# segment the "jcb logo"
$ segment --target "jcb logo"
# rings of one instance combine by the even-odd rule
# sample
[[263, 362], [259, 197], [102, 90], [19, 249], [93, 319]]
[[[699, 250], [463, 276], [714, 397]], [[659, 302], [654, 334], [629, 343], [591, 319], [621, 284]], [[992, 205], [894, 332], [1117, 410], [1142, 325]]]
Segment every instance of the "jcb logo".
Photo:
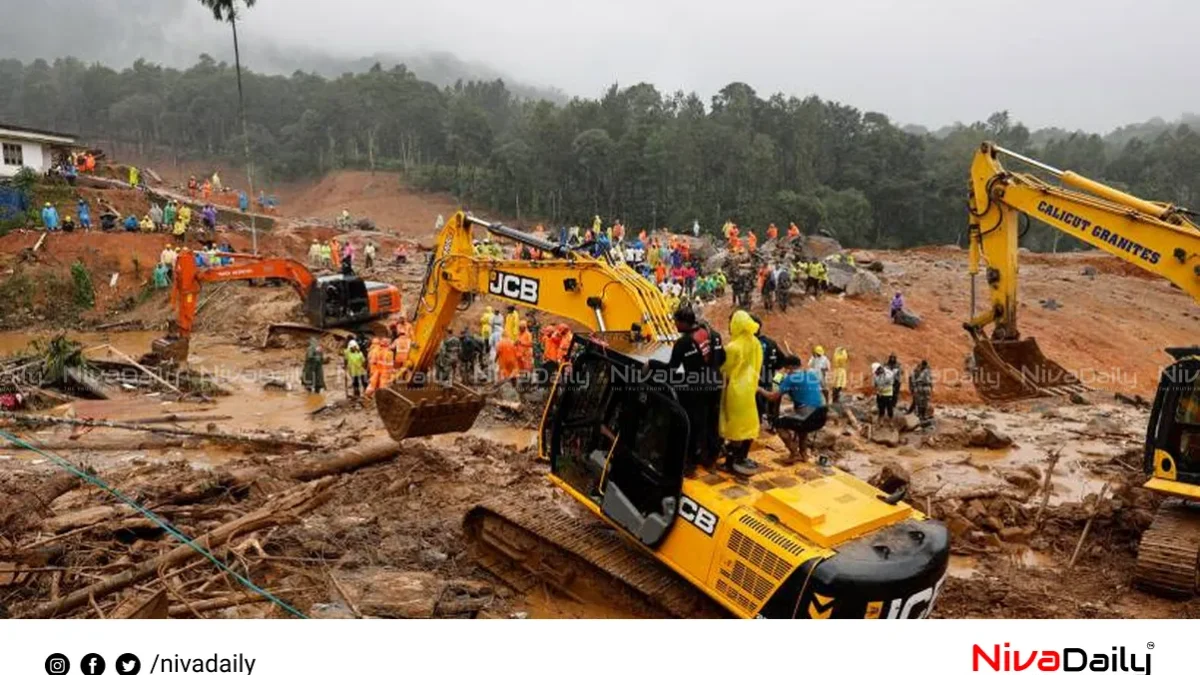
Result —
[[719, 520], [717, 516], [687, 496], [682, 496], [680, 501], [679, 512], [680, 517], [692, 524], [707, 535], [711, 537], [714, 533]]
[[489, 282], [489, 293], [519, 301], [528, 304], [537, 305], [539, 297], [539, 280], [502, 272], [493, 272]]
[[[881, 613], [882, 603], [869, 603], [868, 608], [868, 618], [878, 618], [882, 614], [882, 618], [891, 619], [923, 619], [928, 617], [946, 578], [945, 574], [935, 585], [913, 594], [906, 598], [898, 598], [891, 601], [888, 606], [886, 614]], [[870, 617], [872, 610], [879, 613], [874, 617]]]

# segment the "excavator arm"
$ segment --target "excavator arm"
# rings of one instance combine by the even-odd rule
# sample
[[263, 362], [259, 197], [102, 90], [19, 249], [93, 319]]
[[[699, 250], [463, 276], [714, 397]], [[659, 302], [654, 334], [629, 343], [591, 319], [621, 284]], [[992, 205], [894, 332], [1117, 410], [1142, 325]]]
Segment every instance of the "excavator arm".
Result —
[[[969, 212], [969, 271], [971, 275], [971, 316], [965, 327], [975, 339], [976, 387], [986, 400], [1007, 400], [1066, 392], [1079, 387], [1078, 379], [1042, 354], [1033, 338], [1022, 340], [1018, 325], [1019, 243], [1021, 214], [1038, 220], [1084, 242], [1172, 282], [1195, 300], [1200, 301], [1200, 232], [1184, 210], [1170, 204], [1147, 201], [1069, 171], [1059, 170], [987, 142], [977, 150], [971, 167]], [[999, 162], [1002, 154], [1057, 177], [1059, 185], [1052, 184], [1034, 175], [1007, 171]], [[989, 305], [976, 310], [976, 285], [979, 272], [984, 271]], [[983, 333], [991, 326], [991, 336]]]
[[[638, 340], [672, 342], [678, 337], [671, 314], [659, 289], [621, 261], [574, 251], [505, 226], [488, 223], [459, 211], [446, 222], [437, 240], [414, 311], [412, 343], [407, 362], [401, 366], [396, 382], [377, 396], [377, 409], [394, 439], [469, 429], [482, 406], [482, 400], [461, 385], [448, 390], [424, 381], [453, 319], [475, 295], [490, 295], [505, 304], [537, 310], [568, 319], [598, 332], [625, 332]], [[505, 260], [476, 256], [473, 243], [479, 229], [536, 248], [551, 256], [540, 260]]]

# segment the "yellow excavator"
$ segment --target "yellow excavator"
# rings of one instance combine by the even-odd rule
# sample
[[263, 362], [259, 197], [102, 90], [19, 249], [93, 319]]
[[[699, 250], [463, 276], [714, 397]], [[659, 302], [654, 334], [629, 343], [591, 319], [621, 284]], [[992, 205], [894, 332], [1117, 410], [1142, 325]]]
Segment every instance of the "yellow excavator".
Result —
[[[470, 297], [481, 294], [571, 319], [593, 332], [576, 334], [567, 358], [557, 374], [540, 424], [539, 453], [549, 463], [549, 480], [593, 517], [578, 518], [552, 502], [535, 502], [522, 495], [500, 495], [469, 510], [463, 524], [472, 552], [482, 565], [523, 593], [548, 586], [567, 599], [621, 606], [638, 615], [691, 617], [792, 618], [924, 618], [929, 614], [945, 579], [950, 555], [947, 528], [905, 503], [906, 485], [891, 487], [888, 494], [820, 459], [789, 466], [782, 455], [757, 445], [751, 452], [761, 469], [751, 479], [704, 468], [685, 476], [685, 449], [694, 430], [670, 383], [640, 376], [649, 360], [668, 361], [677, 330], [658, 289], [604, 250], [574, 250], [460, 213], [451, 218], [437, 240], [414, 316], [414, 346], [398, 381], [378, 394], [378, 412], [394, 439], [469, 429], [482, 406], [481, 397], [462, 385], [445, 387], [425, 377], [445, 330]], [[477, 257], [472, 249], [473, 229], [519, 241], [544, 253], [543, 260], [515, 261]]]
[[[1043, 355], [1033, 338], [1022, 338], [1017, 327], [1018, 251], [1022, 216], [1033, 218], [1167, 280], [1200, 303], [1200, 230], [1192, 219], [1197, 214], [1172, 204], [1144, 200], [1070, 171], [1060, 170], [991, 143], [983, 143], [974, 156], [970, 175], [969, 230], [972, 317], [964, 326], [974, 338], [975, 384], [984, 400], [1014, 400], [1067, 393], [1083, 386], [1079, 379]], [[1151, 410], [1144, 450], [1145, 487], [1168, 497], [1140, 542], [1134, 583], [1147, 590], [1170, 595], [1191, 595], [1196, 592], [1200, 557], [1200, 515], [1192, 510], [1200, 495], [1200, 346], [1167, 348], [1173, 363], [1164, 369]], [[1002, 155], [1057, 178], [1056, 185], [1035, 175], [1008, 171], [999, 163]], [[984, 271], [990, 305], [975, 313], [976, 278]]]

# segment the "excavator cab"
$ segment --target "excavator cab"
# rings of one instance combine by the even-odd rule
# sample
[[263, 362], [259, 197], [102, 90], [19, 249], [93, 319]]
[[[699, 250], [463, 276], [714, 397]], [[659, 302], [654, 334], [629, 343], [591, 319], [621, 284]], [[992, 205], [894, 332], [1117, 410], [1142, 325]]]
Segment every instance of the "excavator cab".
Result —
[[1143, 464], [1145, 472], [1151, 477], [1147, 487], [1169, 494], [1200, 499], [1200, 347], [1167, 349], [1175, 361], [1163, 371], [1151, 411], [1146, 438]]
[[[592, 500], [603, 514], [646, 547], [655, 548], [668, 533], [680, 506], [689, 424], [687, 415], [668, 384], [643, 381], [641, 362], [611, 349], [614, 341], [623, 342], [626, 349], [636, 346], [621, 334], [605, 344], [577, 335], [571, 366], [561, 374], [551, 406], [562, 413], [547, 418], [545, 434], [549, 441], [550, 470], [578, 493]], [[660, 344], [650, 349], [664, 349]]]
[[305, 298], [305, 313], [312, 325], [324, 328], [362, 324], [389, 313], [400, 311], [399, 292], [394, 286], [377, 282], [369, 282], [355, 275], [345, 275], [337, 274], [317, 278], [313, 287]]

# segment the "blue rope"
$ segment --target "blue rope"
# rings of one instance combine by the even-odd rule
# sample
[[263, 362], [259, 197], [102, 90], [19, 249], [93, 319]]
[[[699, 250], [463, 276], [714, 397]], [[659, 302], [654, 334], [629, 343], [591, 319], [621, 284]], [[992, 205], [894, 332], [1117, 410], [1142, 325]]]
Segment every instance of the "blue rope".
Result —
[[221, 570], [229, 574], [245, 587], [267, 599], [289, 613], [304, 620], [308, 617], [282, 600], [238, 573], [216, 557], [209, 551], [156, 514], [107, 484], [96, 476], [90, 474], [64, 459], [30, 444], [6, 431], [0, 430], [1, 437], [25, 449], [45, 457], [67, 471], [107, 492], [134, 509], [177, 539], [205, 557]]

